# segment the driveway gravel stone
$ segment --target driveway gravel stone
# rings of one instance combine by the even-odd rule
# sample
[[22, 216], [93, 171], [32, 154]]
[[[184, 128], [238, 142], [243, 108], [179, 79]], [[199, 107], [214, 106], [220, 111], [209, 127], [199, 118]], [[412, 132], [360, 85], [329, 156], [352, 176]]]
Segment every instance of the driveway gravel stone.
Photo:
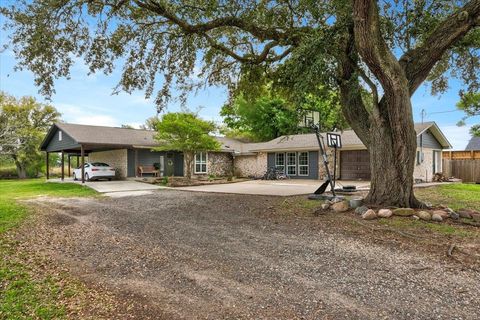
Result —
[[144, 305], [144, 313], [133, 316], [140, 319], [480, 319], [480, 272], [459, 266], [426, 252], [416, 252], [404, 246], [397, 247], [330, 230], [315, 221], [316, 217], [277, 217], [267, 214], [284, 200], [277, 197], [191, 192], [164, 189], [148, 195], [134, 197], [82, 199], [36, 199], [35, 203], [45, 215], [39, 222], [35, 237], [37, 249], [68, 266], [72, 273], [88, 283], [98, 283], [126, 298], [133, 299]]

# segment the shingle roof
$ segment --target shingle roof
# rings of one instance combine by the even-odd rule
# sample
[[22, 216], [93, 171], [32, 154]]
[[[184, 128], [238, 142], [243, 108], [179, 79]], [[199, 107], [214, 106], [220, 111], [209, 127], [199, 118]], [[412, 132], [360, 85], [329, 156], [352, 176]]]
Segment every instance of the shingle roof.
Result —
[[480, 137], [472, 137], [467, 145], [465, 150], [480, 150]]
[[[282, 136], [267, 142], [255, 144], [250, 144], [249, 151], [276, 150], [301, 149], [318, 149], [318, 143], [315, 134], [300, 134], [296, 135]], [[342, 143], [343, 147], [364, 147], [363, 143], [358, 137], [353, 130], [346, 130], [339, 134], [341, 134]], [[416, 123], [414, 126], [417, 135], [419, 135], [428, 129], [436, 127], [435, 122], [426, 122], [422, 123]], [[450, 146], [446, 138], [443, 146], [447, 148]]]
[[[80, 144], [93, 144], [97, 145], [101, 144], [110, 145], [128, 146], [149, 147], [159, 146], [159, 142], [154, 139], [155, 131], [138, 129], [86, 125], [66, 123], [57, 123], [56, 126], [63, 131]], [[241, 152], [244, 144], [238, 140], [221, 137], [216, 137], [221, 144], [221, 151], [236, 151]]]
[[[111, 145], [126, 146], [149, 147], [159, 146], [159, 144], [154, 138], [156, 131], [114, 127], [98, 126], [64, 123], [57, 123], [56, 126], [67, 134], [80, 144]], [[267, 142], [255, 143], [244, 143], [235, 139], [224, 137], [215, 137], [221, 144], [221, 150], [225, 152], [234, 152], [238, 154], [251, 154], [265, 150], [311, 149], [318, 149], [318, 145], [315, 134], [299, 134], [297, 135], [282, 136]], [[362, 148], [363, 144], [353, 130], [347, 130], [341, 133], [343, 147], [349, 147]], [[449, 144], [434, 122], [426, 122], [424, 123], [415, 124], [415, 130], [418, 135], [431, 128], [444, 139], [443, 145], [448, 148]], [[478, 141], [478, 149], [480, 149], [480, 138]]]
[[65, 123], [57, 123], [56, 126], [62, 130], [79, 143], [84, 144], [97, 144], [118, 145], [155, 146], [159, 143], [154, 139], [155, 131], [146, 130], [123, 128], [116, 127], [96, 126]]

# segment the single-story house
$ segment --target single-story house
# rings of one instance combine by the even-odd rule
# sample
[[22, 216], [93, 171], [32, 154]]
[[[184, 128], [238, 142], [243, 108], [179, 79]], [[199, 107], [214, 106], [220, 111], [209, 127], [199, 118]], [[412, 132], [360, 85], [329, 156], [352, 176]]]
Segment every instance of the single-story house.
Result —
[[[58, 123], [51, 127], [40, 148], [48, 153], [57, 152], [71, 156], [83, 157], [88, 155], [89, 161], [105, 162], [115, 167], [120, 178], [133, 177], [137, 176], [139, 167], [157, 165], [160, 169], [160, 174], [166, 176], [183, 176], [185, 164], [183, 154], [176, 151], [154, 151], [153, 148], [159, 145], [154, 139], [155, 131], [111, 127]], [[262, 176], [269, 167], [275, 167], [285, 171], [293, 179], [324, 179], [325, 172], [315, 134], [297, 134], [299, 135], [282, 136], [267, 142], [257, 143], [246, 143], [233, 139], [222, 137], [216, 137], [221, 144], [221, 150], [214, 152], [200, 152], [195, 155], [192, 171], [194, 175], [237, 176]], [[433, 121], [415, 125], [417, 136], [417, 159], [414, 174], [415, 180], [430, 181], [434, 173], [442, 171], [442, 150], [452, 147], [437, 125]], [[338, 151], [336, 172], [337, 178], [345, 180], [370, 180], [369, 154], [364, 145], [352, 130], [345, 130], [341, 135], [343, 147]], [[328, 148], [327, 153], [333, 170], [333, 149]]]

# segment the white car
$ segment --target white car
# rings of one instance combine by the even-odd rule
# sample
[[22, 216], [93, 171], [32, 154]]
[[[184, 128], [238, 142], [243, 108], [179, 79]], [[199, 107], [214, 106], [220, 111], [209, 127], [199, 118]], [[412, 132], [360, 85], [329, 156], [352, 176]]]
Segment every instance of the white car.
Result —
[[[84, 164], [85, 167], [84, 172], [86, 181], [94, 180], [99, 179], [105, 179], [112, 180], [115, 176], [115, 169], [107, 164], [99, 162], [88, 162]], [[82, 172], [81, 166], [73, 170], [73, 180], [81, 180]]]

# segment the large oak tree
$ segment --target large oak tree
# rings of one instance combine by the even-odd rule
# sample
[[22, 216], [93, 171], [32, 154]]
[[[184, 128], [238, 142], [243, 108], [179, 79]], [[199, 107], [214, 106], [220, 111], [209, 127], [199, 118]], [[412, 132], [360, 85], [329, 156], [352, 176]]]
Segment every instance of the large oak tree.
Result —
[[[478, 92], [480, 0], [318, 0], [235, 1], [193, 0], [32, 0], [1, 10], [9, 19], [7, 26], [10, 30], [12, 46], [21, 68], [29, 68], [35, 75], [35, 80], [44, 94], [51, 95], [55, 78], [67, 77], [76, 57], [83, 57], [92, 72], [102, 71], [109, 74], [117, 67], [122, 67], [122, 75], [117, 90], [131, 91], [142, 88], [150, 97], [157, 90], [156, 100], [159, 108], [167, 103], [173, 88], [183, 93], [178, 97], [184, 99], [187, 92], [199, 85], [227, 85], [232, 92], [240, 85], [244, 88], [259, 86], [255, 82], [270, 81], [282, 91], [304, 94], [314, 90], [320, 84], [339, 90], [344, 116], [370, 152], [372, 177], [371, 189], [367, 201], [398, 206], [420, 206], [413, 193], [413, 173], [416, 142], [410, 98], [424, 81], [430, 81], [434, 92], [445, 90], [450, 76], [456, 76], [465, 82], [465, 91]], [[364, 99], [365, 87], [370, 91], [372, 99]], [[155, 83], [162, 84], [158, 91]]]

